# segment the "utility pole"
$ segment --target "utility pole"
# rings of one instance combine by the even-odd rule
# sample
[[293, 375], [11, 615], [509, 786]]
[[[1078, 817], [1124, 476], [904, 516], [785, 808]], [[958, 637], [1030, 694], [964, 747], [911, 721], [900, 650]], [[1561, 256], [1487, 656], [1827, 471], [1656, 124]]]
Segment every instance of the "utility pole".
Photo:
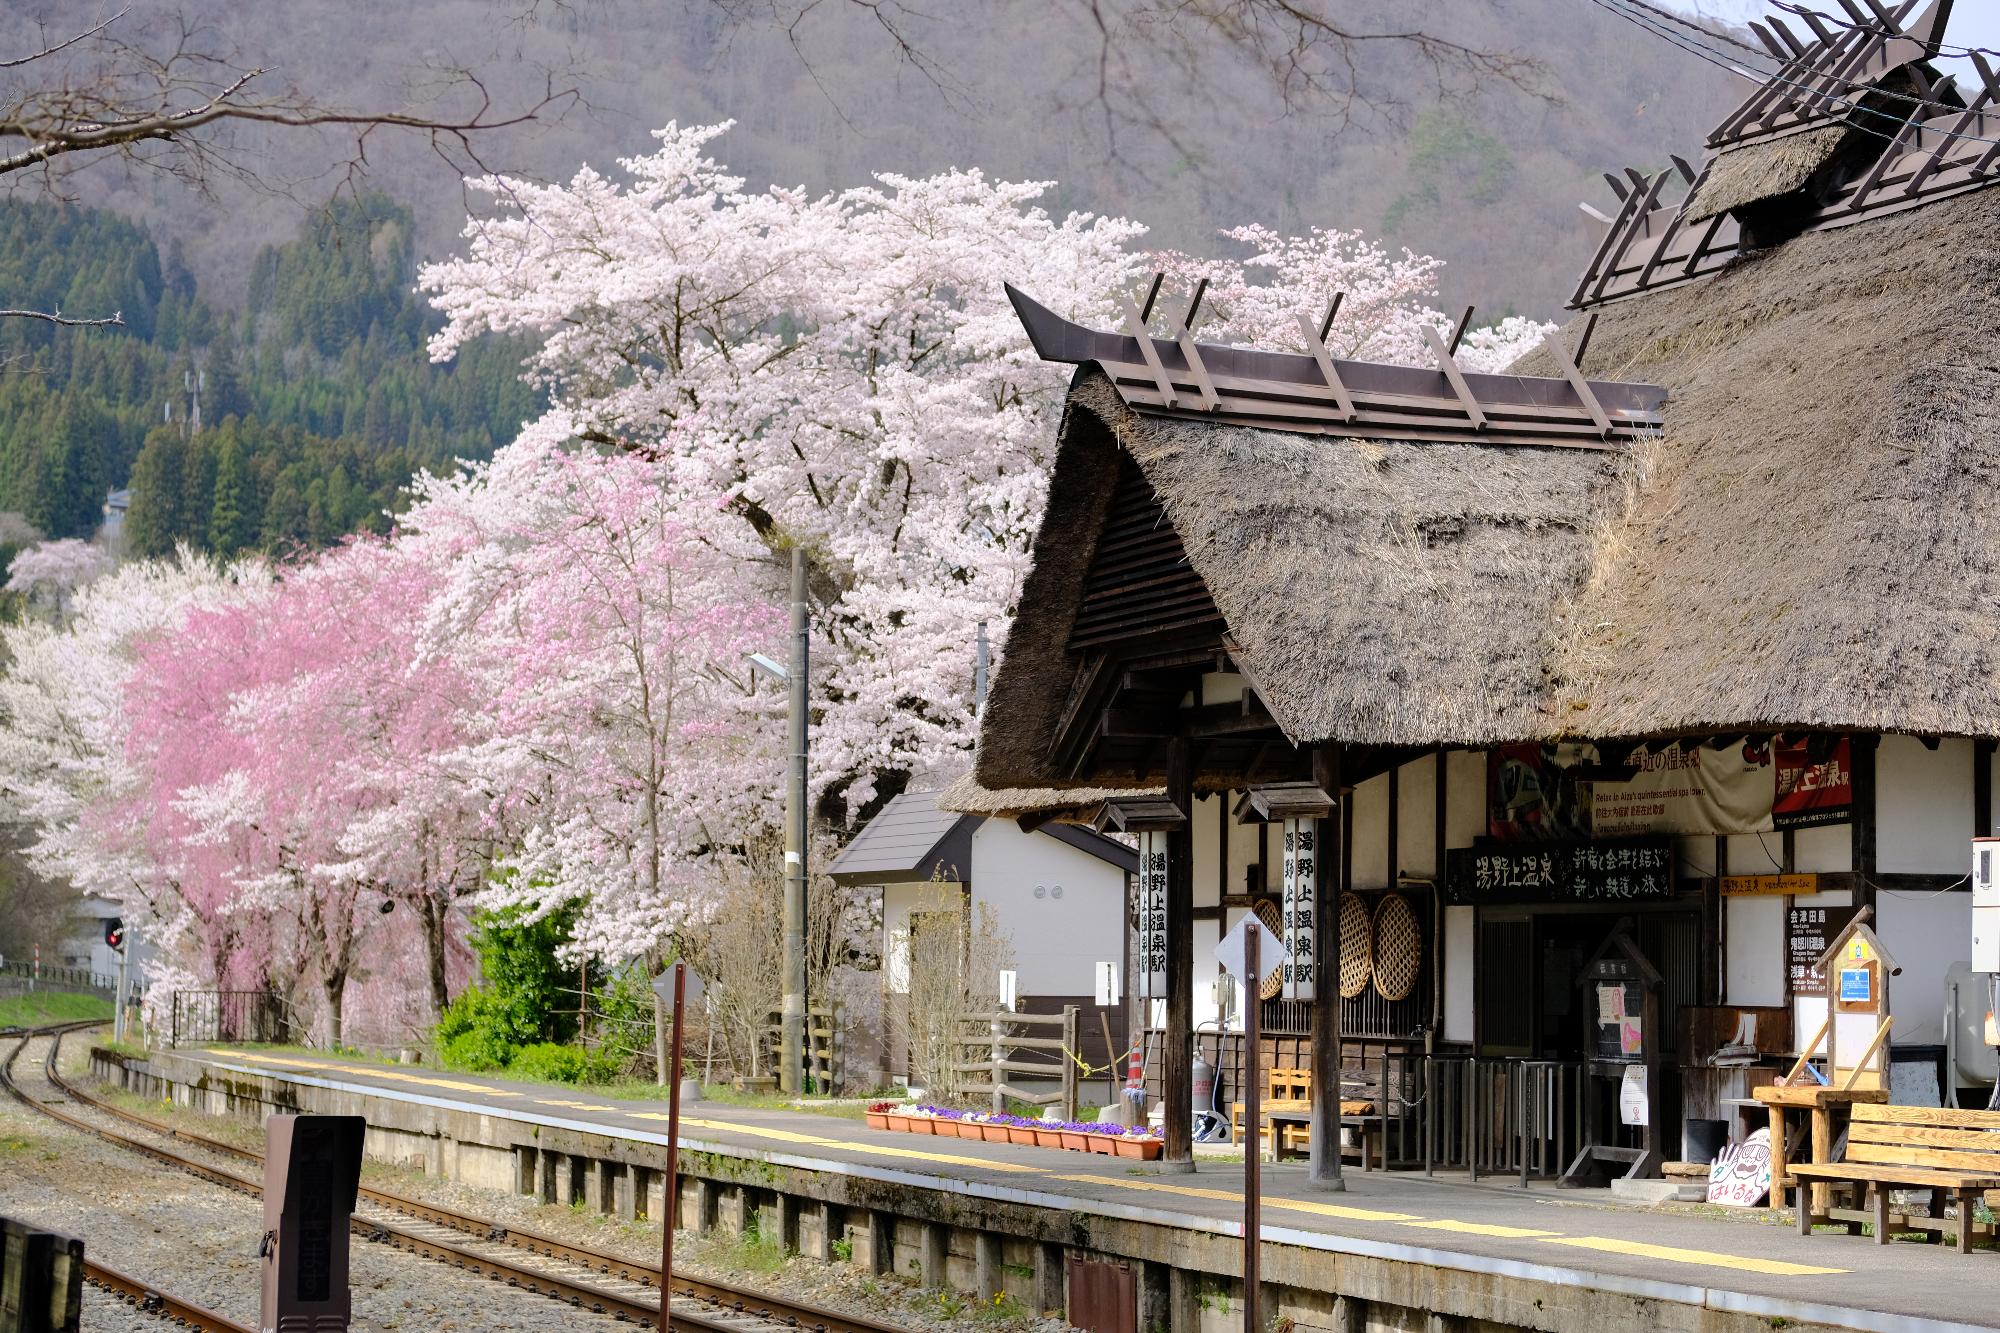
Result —
[[807, 808], [809, 638], [805, 553], [798, 545], [791, 550], [791, 655], [788, 667], [789, 703], [788, 711], [790, 768], [785, 811], [785, 890], [783, 906], [784, 980], [781, 1038], [780, 1088], [784, 1093], [801, 1095], [806, 1014], [806, 977], [805, 938], [809, 816]]

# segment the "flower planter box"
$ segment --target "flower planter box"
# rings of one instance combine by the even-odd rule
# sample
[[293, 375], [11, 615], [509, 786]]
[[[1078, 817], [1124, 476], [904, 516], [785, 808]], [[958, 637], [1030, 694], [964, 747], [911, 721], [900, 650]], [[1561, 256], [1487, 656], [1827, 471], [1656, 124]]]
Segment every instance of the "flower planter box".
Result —
[[1032, 1146], [1037, 1145], [1037, 1131], [1029, 1127], [1009, 1126], [1008, 1131], [1008, 1141], [1014, 1144]]
[[1093, 1136], [1085, 1132], [1062, 1130], [1060, 1134], [1060, 1144], [1064, 1149], [1074, 1151], [1090, 1151], [1090, 1140]]
[[1144, 1160], [1155, 1160], [1159, 1158], [1163, 1147], [1163, 1141], [1157, 1138], [1141, 1136], [1117, 1136], [1112, 1141], [1116, 1156]]
[[[966, 1136], [965, 1132], [968, 1127], [963, 1121], [947, 1119], [939, 1119], [934, 1122], [935, 1132], [941, 1136], [962, 1138]], [[976, 1127], [973, 1135], [976, 1137]]]
[[1037, 1146], [1060, 1149], [1064, 1146], [1061, 1133], [1051, 1129], [1034, 1129], [1033, 1132]]
[[1113, 1136], [1093, 1133], [1086, 1135], [1090, 1152], [1102, 1155], [1115, 1155], [1115, 1140]]
[[1005, 1143], [1010, 1141], [1010, 1128], [1006, 1125], [987, 1123], [980, 1125], [983, 1140], [987, 1142]]
[[875, 1129], [890, 1129], [890, 1117], [888, 1113], [870, 1111], [865, 1113], [865, 1119], [868, 1126]]
[[928, 1135], [934, 1133], [936, 1122], [928, 1117], [906, 1116], [899, 1118], [899, 1128], [910, 1133]]

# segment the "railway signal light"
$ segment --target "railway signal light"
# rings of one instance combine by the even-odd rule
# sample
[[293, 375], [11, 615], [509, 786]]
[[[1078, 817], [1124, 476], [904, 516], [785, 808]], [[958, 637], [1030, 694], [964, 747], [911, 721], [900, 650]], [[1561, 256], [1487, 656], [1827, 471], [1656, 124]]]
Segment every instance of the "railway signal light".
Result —
[[104, 943], [114, 949], [122, 949], [125, 936], [124, 924], [121, 918], [113, 918], [106, 921], [104, 929]]

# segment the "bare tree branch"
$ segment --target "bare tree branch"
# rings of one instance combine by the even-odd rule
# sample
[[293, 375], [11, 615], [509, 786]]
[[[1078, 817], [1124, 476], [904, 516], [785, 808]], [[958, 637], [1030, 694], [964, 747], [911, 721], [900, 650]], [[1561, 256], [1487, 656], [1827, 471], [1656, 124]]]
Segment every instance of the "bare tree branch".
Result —
[[96, 318], [72, 318], [61, 315], [60, 311], [50, 312], [28, 309], [0, 309], [0, 318], [21, 318], [38, 320], [64, 327], [99, 327], [108, 326], [123, 327], [125, 322], [120, 311], [108, 317]]

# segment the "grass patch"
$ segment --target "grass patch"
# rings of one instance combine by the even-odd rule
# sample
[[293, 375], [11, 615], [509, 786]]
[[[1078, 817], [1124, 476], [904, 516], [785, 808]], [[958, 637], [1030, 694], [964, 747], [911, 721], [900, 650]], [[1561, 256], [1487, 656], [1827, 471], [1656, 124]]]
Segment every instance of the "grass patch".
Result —
[[113, 1016], [114, 1005], [111, 1001], [94, 995], [63, 992], [41, 991], [0, 1000], [0, 1026], [37, 1026], [46, 1024], [98, 1019], [109, 1021]]

